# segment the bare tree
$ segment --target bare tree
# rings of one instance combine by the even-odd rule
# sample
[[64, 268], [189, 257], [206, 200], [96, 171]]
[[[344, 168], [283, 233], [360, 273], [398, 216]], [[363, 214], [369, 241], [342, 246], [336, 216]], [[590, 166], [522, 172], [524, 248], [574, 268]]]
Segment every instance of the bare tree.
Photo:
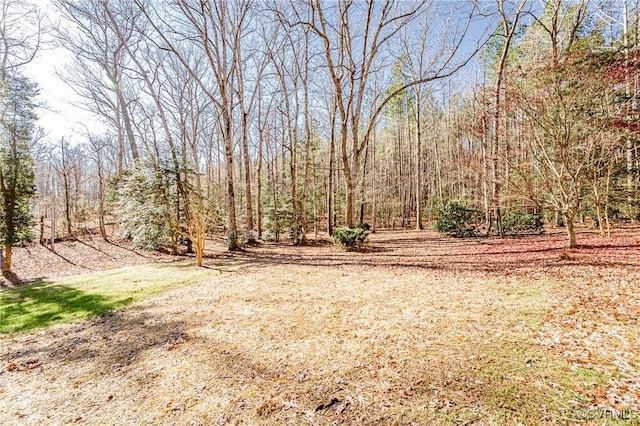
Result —
[[[118, 26], [114, 27], [115, 20], [109, 15], [116, 2], [111, 1], [69, 0], [55, 0], [54, 4], [58, 7], [62, 15], [71, 25], [58, 32], [59, 43], [75, 55], [76, 67], [68, 72], [73, 89], [85, 98], [91, 100], [97, 111], [101, 111], [117, 126], [120, 150], [120, 169], [122, 168], [125, 137], [128, 142], [132, 158], [136, 162], [139, 158], [138, 146], [135, 138], [130, 109], [130, 100], [126, 93], [127, 80], [126, 75], [127, 58], [125, 44], [135, 35], [131, 17], [121, 16], [117, 19]], [[105, 86], [104, 81], [105, 76], [110, 85]], [[111, 93], [115, 98], [111, 99]]]
[[[517, 4], [512, 5], [512, 10], [507, 9], [511, 5], [504, 1], [496, 0], [497, 12], [499, 16], [499, 29], [495, 36], [499, 38], [499, 47], [498, 59], [495, 71], [495, 75], [492, 122], [492, 135], [490, 147], [492, 189], [491, 194], [491, 208], [496, 227], [500, 235], [504, 236], [500, 203], [500, 193], [501, 183], [499, 167], [500, 162], [501, 114], [503, 107], [502, 103], [504, 90], [503, 79], [513, 39], [519, 27], [519, 21], [525, 11], [526, 0], [518, 0]], [[489, 220], [488, 227], [491, 228], [493, 221]]]
[[[391, 92], [380, 90], [384, 95], [372, 100], [368, 96], [368, 92], [378, 73], [385, 65], [385, 60], [390, 54], [390, 44], [401, 30], [411, 24], [418, 16], [422, 16], [428, 6], [427, 2], [399, 3], [388, 0], [379, 5], [371, 1], [365, 5], [344, 0], [328, 5], [316, 0], [311, 0], [306, 4], [312, 11], [310, 19], [306, 18], [304, 11], [294, 9], [295, 17], [289, 20], [290, 24], [308, 26], [323, 44], [323, 60], [332, 85], [339, 116], [338, 144], [346, 189], [346, 204], [345, 219], [347, 226], [353, 226], [355, 198], [359, 184], [358, 180], [367, 145], [377, 117], [388, 103], [397, 95], [410, 87], [452, 75], [469, 61], [475, 52], [458, 60], [461, 40], [465, 38], [475, 11], [473, 3], [467, 10], [461, 10], [466, 17], [461, 28], [454, 31], [446, 49], [437, 53], [439, 60], [434, 61], [435, 66], [417, 78]], [[368, 114], [367, 104], [374, 102], [372, 113]]]
[[32, 2], [20, 0], [0, 0], [0, 69], [4, 72], [11, 69], [17, 69], [31, 62], [35, 57], [41, 46], [45, 32], [43, 26], [44, 20], [39, 8]]

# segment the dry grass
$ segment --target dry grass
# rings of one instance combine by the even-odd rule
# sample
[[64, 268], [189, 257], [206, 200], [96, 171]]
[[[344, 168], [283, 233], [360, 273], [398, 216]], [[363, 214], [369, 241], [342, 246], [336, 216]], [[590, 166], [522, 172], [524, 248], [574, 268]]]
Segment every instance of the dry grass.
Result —
[[[580, 338], [572, 329], [591, 319], [579, 305], [573, 313], [566, 312], [574, 301], [574, 284], [597, 275], [638, 276], [638, 263], [619, 256], [615, 246], [597, 259], [601, 265], [595, 272], [582, 251], [573, 252], [574, 260], [557, 268], [563, 244], [552, 236], [503, 242], [495, 240], [442, 240], [428, 233], [377, 233], [368, 253], [343, 253], [324, 243], [305, 248], [262, 245], [246, 253], [209, 258], [208, 265], [219, 269], [212, 278], [177, 289], [127, 309], [73, 325], [60, 325], [36, 333], [4, 336], [0, 375], [0, 424], [228, 424], [291, 425], [532, 424], [577, 423], [576, 409], [638, 408], [631, 399], [623, 405], [598, 405], [614, 380], [626, 379], [628, 395], [634, 395], [637, 384], [637, 337], [632, 331], [638, 317], [630, 317], [638, 298], [617, 304], [628, 315], [611, 325], [625, 341], [606, 340], [630, 367], [616, 370], [607, 359], [577, 362], [563, 354], [563, 340]], [[567, 316], [585, 319], [566, 329], [559, 321]], [[533, 240], [544, 248], [526, 251]], [[532, 254], [532, 258], [517, 259], [519, 252]], [[576, 342], [575, 351], [589, 347]], [[630, 257], [639, 255], [637, 245]]]

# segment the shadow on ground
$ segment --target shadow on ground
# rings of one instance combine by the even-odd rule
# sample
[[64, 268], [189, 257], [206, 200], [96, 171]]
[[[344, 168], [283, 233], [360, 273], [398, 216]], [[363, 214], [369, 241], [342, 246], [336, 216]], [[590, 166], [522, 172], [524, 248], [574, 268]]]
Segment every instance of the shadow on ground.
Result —
[[210, 266], [231, 261], [237, 265], [254, 266], [277, 264], [342, 267], [386, 267], [455, 272], [529, 272], [531, 268], [562, 269], [568, 265], [596, 267], [639, 267], [635, 253], [640, 254], [638, 243], [615, 239], [603, 241], [598, 236], [584, 236], [582, 245], [566, 256], [564, 236], [557, 234], [512, 238], [467, 238], [457, 239], [441, 237], [432, 232], [398, 231], [383, 231], [372, 235], [370, 243], [364, 252], [344, 252], [331, 245], [328, 241], [302, 246], [294, 246], [266, 244], [250, 248], [243, 252], [216, 254], [207, 262]]
[[[20, 371], [22, 366], [39, 365], [62, 362], [71, 364], [78, 363], [89, 363], [96, 373], [108, 373], [114, 369], [119, 370], [135, 363], [141, 354], [156, 347], [163, 346], [172, 347], [189, 339], [182, 321], [173, 320], [140, 307], [133, 307], [126, 310], [106, 312], [87, 321], [70, 327], [52, 328], [47, 331], [47, 339], [31, 340], [28, 345], [7, 346], [5, 351], [0, 358], [5, 365], [14, 365], [13, 370]], [[99, 298], [95, 299], [78, 296], [84, 301], [92, 304], [97, 311], [111, 306]]]
[[67, 286], [54, 284], [50, 281], [37, 281], [37, 282], [4, 290], [0, 296], [2, 303], [0, 310], [0, 332], [22, 332], [38, 328], [46, 327], [64, 318], [74, 319], [87, 318], [108, 312], [131, 303], [133, 298], [111, 299], [101, 295], [89, 294]]

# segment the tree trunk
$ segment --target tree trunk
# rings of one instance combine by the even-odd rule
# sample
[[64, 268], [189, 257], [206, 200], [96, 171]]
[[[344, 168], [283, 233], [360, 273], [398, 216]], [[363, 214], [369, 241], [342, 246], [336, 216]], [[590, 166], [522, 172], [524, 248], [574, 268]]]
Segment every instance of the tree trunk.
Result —
[[311, 144], [311, 139], [310, 128], [309, 130], [309, 134], [306, 139], [305, 145], [305, 160], [304, 171], [303, 186], [302, 197], [300, 202], [301, 206], [301, 212], [300, 220], [301, 224], [300, 231], [300, 243], [305, 245], [306, 241], [307, 225], [308, 220], [307, 215], [307, 205], [309, 193], [311, 164], [311, 154], [310, 150]]
[[303, 75], [300, 75], [303, 89], [303, 106], [305, 137], [305, 156], [304, 163], [302, 196], [300, 202], [301, 207], [300, 216], [300, 233], [299, 244], [306, 244], [306, 237], [308, 221], [307, 214], [307, 205], [309, 193], [310, 180], [311, 154], [312, 133], [311, 126], [311, 118], [309, 110], [309, 95], [308, 97], [309, 87], [308, 81], [309, 73], [309, 51], [308, 47], [309, 33], [310, 32], [306, 31], [306, 40], [304, 44], [305, 48], [304, 59]]
[[[239, 249], [236, 220], [234, 183], [233, 178], [233, 142], [231, 137], [232, 127], [232, 121], [231, 117], [226, 116], [223, 118], [224, 122], [224, 140], [226, 171], [227, 200], [228, 220], [228, 249], [231, 251]], [[225, 114], [229, 114], [226, 110]]]
[[70, 198], [69, 189], [68, 179], [66, 171], [63, 174], [63, 182], [65, 194], [65, 210], [66, 230], [69, 235], [72, 233], [71, 228]]
[[346, 121], [341, 124], [340, 146], [341, 150], [341, 155], [345, 185], [346, 196], [345, 217], [346, 227], [353, 228], [355, 190], [352, 176], [352, 172], [347, 149], [347, 144], [348, 138]]
[[100, 234], [103, 240], [107, 242], [107, 236], [104, 215], [105, 217], [104, 206], [104, 181], [101, 164], [98, 164], [98, 210], [99, 226]]
[[377, 189], [376, 162], [376, 137], [377, 133], [375, 127], [372, 133], [372, 144], [373, 142], [372, 151], [372, 217], [371, 230], [374, 234], [376, 231], [377, 202], [377, 195], [376, 197]]
[[56, 224], [56, 193], [55, 182], [52, 177], [52, 194], [51, 217], [51, 251], [55, 253]]
[[415, 190], [416, 216], [416, 230], [423, 230], [422, 213], [422, 181], [421, 136], [421, 125], [420, 102], [420, 96], [417, 96], [416, 101], [416, 111], [415, 115], [416, 123], [416, 167], [416, 186]]
[[248, 134], [247, 125], [248, 114], [245, 112], [242, 113], [242, 146], [244, 165], [245, 182], [246, 202], [246, 222], [247, 230], [254, 230], [252, 194], [251, 185], [250, 160], [248, 142]]
[[574, 217], [566, 214], [564, 214], [564, 216], [569, 245], [567, 246], [570, 248], [576, 248], [577, 246], [577, 242], [576, 235], [574, 227]]
[[2, 272], [3, 276], [8, 277], [11, 271], [12, 251], [12, 245], [10, 244], [5, 244], [5, 254], [4, 259], [2, 265]]
[[354, 192], [355, 190], [352, 178], [345, 173], [346, 193], [346, 207], [345, 218], [346, 226], [353, 229], [354, 223], [354, 208], [355, 196]]
[[257, 199], [257, 218], [256, 216], [257, 224], [257, 235], [258, 239], [262, 239], [262, 219], [263, 215], [262, 206], [262, 179], [263, 157], [263, 138], [262, 129], [260, 129], [259, 134], [258, 156], [257, 175], [257, 183], [256, 193]]
[[39, 239], [39, 243], [40, 245], [44, 245], [45, 244], [44, 229], [44, 215], [40, 215], [40, 224], [39, 228], [40, 232]]
[[293, 244], [299, 244], [299, 234], [300, 230], [299, 223], [300, 221], [298, 205], [299, 201], [297, 191], [297, 136], [298, 138], [296, 127], [298, 126], [294, 126], [293, 131], [289, 130], [289, 141], [290, 155], [289, 168], [291, 183], [291, 197], [292, 219], [291, 221], [293, 234]]
[[605, 238], [605, 226], [602, 211], [602, 197], [599, 190], [598, 183], [598, 173], [594, 170], [593, 177], [593, 183], [594, 201], [596, 209], [596, 219], [598, 222], [599, 231], [601, 236]]
[[369, 155], [369, 146], [367, 143], [365, 150], [364, 159], [364, 163], [362, 169], [361, 192], [361, 196], [359, 214], [359, 223], [365, 223], [365, 212], [366, 204], [365, 206], [366, 192], [366, 185], [365, 185], [367, 173], [366, 174], [367, 168], [367, 162]]
[[127, 105], [121, 90], [118, 82], [113, 78], [112, 79], [115, 88], [118, 104], [124, 123], [124, 127], [126, 132], [127, 138], [129, 142], [134, 163], [137, 163], [139, 157], [137, 145], [135, 141], [135, 137], [133, 133], [132, 127]]
[[196, 266], [201, 267], [203, 262], [204, 240], [203, 230], [198, 229], [196, 235], [195, 247], [196, 261]]
[[327, 229], [330, 236], [333, 234], [333, 224], [334, 200], [334, 185], [335, 149], [335, 125], [336, 109], [334, 105], [331, 115], [330, 122], [331, 129], [330, 134], [330, 146], [329, 165], [328, 178], [327, 201]]

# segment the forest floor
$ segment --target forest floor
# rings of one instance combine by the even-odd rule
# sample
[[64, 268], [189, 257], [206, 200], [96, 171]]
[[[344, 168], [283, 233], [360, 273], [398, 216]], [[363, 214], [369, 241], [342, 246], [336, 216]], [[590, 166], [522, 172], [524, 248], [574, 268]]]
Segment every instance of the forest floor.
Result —
[[[565, 252], [565, 236], [558, 230], [539, 236], [504, 239], [447, 239], [428, 231], [382, 231], [372, 235], [368, 249], [362, 253], [341, 252], [326, 239], [313, 239], [306, 248], [264, 243], [238, 253], [226, 253], [221, 241], [211, 243], [205, 261], [207, 275], [143, 301], [84, 321], [29, 332], [0, 335], [0, 424], [94, 424], [291, 425], [562, 424], [640, 424], [640, 230], [627, 228], [606, 239], [584, 229], [579, 235], [580, 248]], [[36, 269], [15, 269], [22, 278], [48, 277], [118, 265], [171, 260], [169, 256], [124, 250], [111, 252], [103, 245], [97, 251], [84, 246], [97, 244], [93, 240], [74, 243], [76, 251], [64, 254], [71, 269], [42, 264]], [[29, 253], [16, 253], [16, 266], [24, 262], [24, 255], [39, 259], [31, 248]], [[83, 264], [77, 251], [94, 259]]]
[[12, 261], [12, 268], [18, 280], [26, 282], [44, 278], [51, 278], [79, 274], [128, 266], [158, 262], [170, 262], [182, 258], [155, 251], [135, 249], [128, 241], [113, 238], [107, 241], [95, 235], [84, 233], [58, 240], [54, 245], [54, 250], [48, 245], [33, 244], [25, 247], [15, 247]]

